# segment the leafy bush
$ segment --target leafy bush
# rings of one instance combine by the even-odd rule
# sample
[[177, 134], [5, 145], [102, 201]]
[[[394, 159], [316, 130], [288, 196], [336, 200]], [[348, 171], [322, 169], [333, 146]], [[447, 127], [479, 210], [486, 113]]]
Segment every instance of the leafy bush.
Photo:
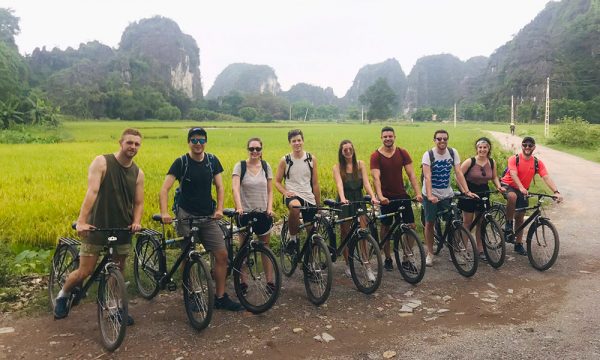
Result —
[[11, 268], [12, 270], [13, 255], [5, 241], [0, 241], [0, 288], [7, 285], [12, 273]]
[[0, 143], [7, 144], [24, 144], [35, 143], [46, 144], [57, 143], [61, 142], [61, 138], [55, 135], [49, 135], [45, 137], [40, 137], [33, 134], [27, 131], [27, 129], [21, 128], [23, 129], [14, 128], [16, 129], [2, 130], [0, 132]]
[[24, 274], [35, 273], [37, 274], [48, 273], [52, 255], [52, 250], [46, 250], [42, 249], [40, 250], [25, 250], [18, 254], [15, 258], [14, 263], [14, 267], [16, 271], [20, 274]]
[[251, 107], [244, 107], [239, 110], [239, 114], [244, 120], [248, 121], [252, 121], [256, 119], [258, 115], [258, 111], [255, 108]]
[[587, 121], [580, 117], [565, 117], [559, 121], [559, 125], [553, 129], [554, 135], [553, 142], [569, 146], [589, 148], [599, 144], [598, 137], [600, 133], [597, 129], [590, 125]]
[[169, 105], [167, 105], [158, 109], [157, 114], [157, 118], [160, 120], [177, 120], [181, 118], [181, 111], [177, 107]]
[[202, 109], [196, 108], [192, 108], [189, 113], [188, 117], [193, 120], [199, 121], [212, 120], [216, 120], [219, 114], [213, 111]]

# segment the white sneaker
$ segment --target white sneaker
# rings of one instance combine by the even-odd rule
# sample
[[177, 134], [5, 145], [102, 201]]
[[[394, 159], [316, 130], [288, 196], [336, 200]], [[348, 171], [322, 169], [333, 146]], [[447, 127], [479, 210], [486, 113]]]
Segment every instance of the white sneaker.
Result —
[[349, 266], [346, 266], [345, 269], [345, 274], [347, 277], [351, 277], [351, 272]]
[[429, 253], [428, 253], [426, 257], [426, 266], [431, 267], [433, 266], [433, 255]]
[[367, 267], [366, 273], [367, 277], [370, 282], [375, 282], [376, 280], [376, 278], [371, 268], [369, 267]]

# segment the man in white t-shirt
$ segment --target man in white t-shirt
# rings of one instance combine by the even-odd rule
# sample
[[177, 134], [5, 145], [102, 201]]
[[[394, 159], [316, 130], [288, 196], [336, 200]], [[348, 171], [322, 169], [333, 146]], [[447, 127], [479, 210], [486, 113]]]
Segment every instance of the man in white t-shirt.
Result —
[[449, 133], [445, 130], [437, 130], [434, 134], [435, 147], [425, 152], [422, 159], [423, 183], [422, 191], [423, 195], [423, 204], [425, 216], [425, 240], [427, 249], [426, 262], [427, 266], [433, 266], [433, 253], [434, 225], [438, 212], [448, 208], [451, 200], [454, 195], [454, 191], [451, 186], [451, 170], [454, 169], [455, 176], [460, 190], [466, 195], [470, 197], [476, 197], [478, 196], [470, 192], [463, 174], [460, 169], [460, 158], [458, 153], [455, 149], [448, 147]]

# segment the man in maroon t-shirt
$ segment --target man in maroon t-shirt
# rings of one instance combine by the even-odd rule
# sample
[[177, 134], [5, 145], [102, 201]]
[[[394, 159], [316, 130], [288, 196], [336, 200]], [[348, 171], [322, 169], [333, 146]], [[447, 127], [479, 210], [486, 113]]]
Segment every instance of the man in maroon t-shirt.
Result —
[[[371, 155], [370, 162], [370, 167], [374, 182], [375, 190], [381, 204], [381, 210], [382, 214], [394, 213], [401, 206], [405, 207], [402, 214], [403, 222], [409, 223], [414, 227], [414, 216], [410, 201], [406, 201], [390, 202], [390, 200], [407, 199], [411, 199], [405, 190], [402, 172], [403, 167], [409, 179], [413, 189], [419, 189], [414, 170], [411, 157], [406, 150], [395, 146], [395, 133], [393, 128], [385, 126], [381, 131], [381, 135], [382, 145]], [[384, 247], [385, 258], [384, 266], [387, 271], [393, 270], [393, 265], [391, 257], [389, 242], [385, 242]], [[382, 225], [380, 231], [380, 237], [382, 240], [389, 230], [393, 219], [390, 217], [382, 220]], [[416, 199], [421, 203], [422, 197], [420, 191], [415, 190]], [[405, 264], [395, 264], [401, 266]]]

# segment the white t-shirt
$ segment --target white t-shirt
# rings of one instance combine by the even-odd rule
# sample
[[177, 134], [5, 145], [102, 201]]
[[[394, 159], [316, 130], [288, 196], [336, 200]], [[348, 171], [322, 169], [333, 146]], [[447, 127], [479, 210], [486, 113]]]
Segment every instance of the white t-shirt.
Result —
[[[454, 156], [454, 164], [452, 162], [452, 158], [447, 148], [444, 154], [438, 154], [436, 146], [432, 149], [434, 156], [434, 163], [430, 165], [430, 159], [428, 151], [424, 153], [422, 160], [422, 164], [430, 166], [431, 171], [432, 195], [437, 197], [439, 199], [446, 199], [454, 196], [454, 192], [451, 186], [451, 171], [455, 164], [456, 165], [460, 165], [460, 157], [456, 149], [453, 148]], [[426, 195], [425, 180], [422, 187], [422, 194]]]
[[[296, 193], [299, 197], [310, 204], [315, 205], [316, 201], [315, 197], [312, 191], [311, 176], [311, 171], [307, 162], [307, 155], [305, 151], [300, 159], [293, 158], [293, 152], [290, 156], [293, 163], [292, 166], [286, 164], [286, 171], [289, 167], [289, 178], [285, 178], [285, 188], [289, 191]], [[281, 158], [285, 162], [285, 156]], [[312, 162], [310, 166], [313, 166]]]
[[[267, 189], [267, 179], [273, 179], [272, 169], [267, 162], [267, 175], [265, 178], [265, 173], [261, 163], [260, 170], [257, 174], [253, 174], [248, 167], [249, 163], [246, 163], [247, 166], [246, 171], [240, 185], [240, 196], [243, 210], [246, 211], [257, 210], [266, 211], [267, 209], [268, 196]], [[241, 161], [235, 164], [232, 176], [241, 176]]]

